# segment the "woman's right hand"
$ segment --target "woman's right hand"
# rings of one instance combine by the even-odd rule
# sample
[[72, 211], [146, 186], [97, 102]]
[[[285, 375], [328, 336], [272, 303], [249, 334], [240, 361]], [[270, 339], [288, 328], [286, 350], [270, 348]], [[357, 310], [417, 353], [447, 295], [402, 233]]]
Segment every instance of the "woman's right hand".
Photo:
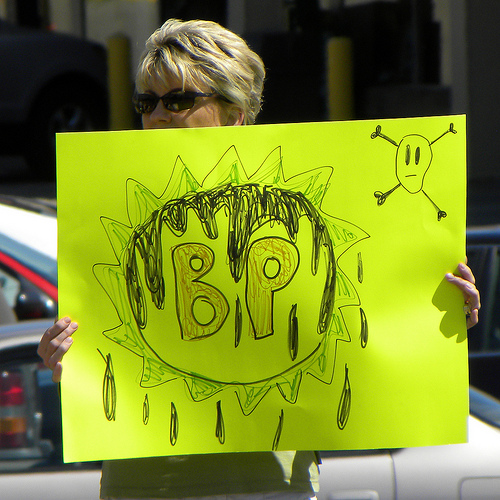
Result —
[[62, 359], [72, 344], [73, 340], [72, 335], [78, 327], [77, 323], [71, 321], [70, 317], [66, 317], [59, 320], [46, 330], [41, 339], [37, 351], [38, 355], [41, 357], [45, 365], [53, 371], [52, 380], [57, 383], [60, 382], [62, 373]]

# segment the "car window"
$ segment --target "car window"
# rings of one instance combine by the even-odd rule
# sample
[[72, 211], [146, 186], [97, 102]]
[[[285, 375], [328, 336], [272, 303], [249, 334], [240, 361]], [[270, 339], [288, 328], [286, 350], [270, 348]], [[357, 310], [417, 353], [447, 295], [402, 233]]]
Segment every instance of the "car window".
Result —
[[1, 288], [7, 303], [12, 309], [15, 307], [16, 300], [21, 290], [21, 286], [20, 281], [10, 274], [0, 266], [0, 288]]
[[470, 413], [485, 422], [496, 427], [500, 428], [500, 401], [490, 395], [478, 390], [471, 388], [470, 393]]
[[[0, 289], [3, 293], [5, 300], [18, 319], [51, 318], [57, 316], [57, 264], [56, 259], [41, 253], [34, 249], [26, 246], [5, 236], [0, 233]], [[7, 323], [4, 318], [0, 317], [0, 323]]]
[[57, 284], [57, 263], [56, 259], [41, 253], [34, 249], [20, 243], [0, 233], [0, 253], [6, 254], [37, 273], [53, 284]]
[[5, 324], [17, 320], [44, 318], [55, 318], [57, 315], [57, 290], [55, 286], [48, 286], [45, 280], [32, 276], [32, 282], [20, 273], [3, 263], [0, 256], [0, 289], [2, 304], [9, 307], [13, 314], [6, 317], [5, 311], [2, 307], [0, 314], [0, 324]]
[[[490, 313], [489, 322], [490, 334], [488, 338], [487, 348], [493, 350], [500, 350], [500, 311], [498, 305], [498, 301], [500, 297], [500, 282], [498, 268], [497, 268], [492, 289], [491, 297], [489, 297], [490, 303]], [[499, 258], [499, 254], [497, 250], [496, 256], [497, 262]]]
[[481, 306], [480, 321], [469, 334], [469, 348], [470, 352], [490, 351], [500, 351], [500, 309], [498, 302], [500, 299], [500, 247], [493, 244], [469, 245], [467, 249], [469, 264], [475, 275], [477, 286], [481, 294]]

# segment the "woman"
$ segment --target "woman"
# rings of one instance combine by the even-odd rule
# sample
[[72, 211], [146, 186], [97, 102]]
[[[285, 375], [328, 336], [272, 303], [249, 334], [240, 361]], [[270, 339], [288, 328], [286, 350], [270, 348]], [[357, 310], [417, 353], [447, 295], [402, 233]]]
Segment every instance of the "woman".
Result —
[[[213, 22], [169, 20], [149, 38], [137, 71], [134, 104], [145, 129], [253, 124], [261, 106], [263, 84], [265, 73], [263, 62], [240, 37]], [[314, 498], [318, 485], [318, 462], [314, 452], [305, 451], [290, 452], [234, 453], [164, 457], [109, 461], [104, 463], [101, 487], [101, 498], [176, 498], [199, 497], [220, 498], [266, 498], [301, 499]], [[62, 370], [61, 360], [71, 345], [77, 325], [68, 318], [62, 318], [46, 331], [41, 340], [38, 352], [48, 367], [52, 369], [54, 382], [60, 381]], [[476, 323], [479, 306], [479, 297], [472, 274], [467, 266], [461, 265], [461, 276], [447, 275], [448, 279], [463, 291], [471, 312], [468, 321], [469, 327]]]

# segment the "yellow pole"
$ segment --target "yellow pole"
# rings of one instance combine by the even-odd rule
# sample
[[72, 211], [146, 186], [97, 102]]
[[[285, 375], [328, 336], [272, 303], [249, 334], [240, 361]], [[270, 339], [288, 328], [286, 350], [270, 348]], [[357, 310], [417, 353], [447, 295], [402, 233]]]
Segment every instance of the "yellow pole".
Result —
[[132, 96], [132, 91], [130, 79], [130, 48], [128, 38], [122, 35], [116, 35], [108, 39], [107, 45], [108, 53], [108, 82], [110, 109], [110, 130], [118, 130], [131, 129], [133, 126], [133, 115], [131, 102]]
[[328, 116], [330, 120], [345, 120], [354, 119], [353, 89], [352, 66], [352, 43], [350, 39], [346, 37], [332, 37], [327, 42], [327, 71], [328, 93]]

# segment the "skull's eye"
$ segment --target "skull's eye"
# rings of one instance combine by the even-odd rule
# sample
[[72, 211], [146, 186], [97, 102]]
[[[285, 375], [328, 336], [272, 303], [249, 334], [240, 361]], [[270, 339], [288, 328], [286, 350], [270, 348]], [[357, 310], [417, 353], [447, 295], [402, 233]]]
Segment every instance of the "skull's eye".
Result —
[[417, 165], [419, 164], [420, 156], [420, 147], [418, 147], [416, 148], [415, 157], [415, 164]]
[[410, 161], [411, 153], [411, 149], [409, 143], [406, 147], [406, 151], [405, 160], [406, 165], [409, 165]]

